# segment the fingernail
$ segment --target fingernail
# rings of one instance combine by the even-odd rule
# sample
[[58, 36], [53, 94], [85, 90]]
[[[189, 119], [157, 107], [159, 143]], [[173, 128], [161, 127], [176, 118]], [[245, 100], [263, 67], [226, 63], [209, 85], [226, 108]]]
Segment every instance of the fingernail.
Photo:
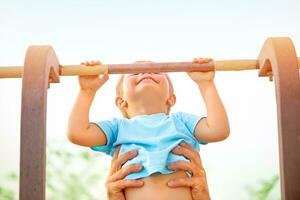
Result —
[[171, 152], [176, 153], [176, 150], [179, 150], [179, 147], [175, 147], [175, 148], [171, 150], [173, 151]]
[[175, 150], [180, 150], [181, 148], [181, 146], [178, 146], [173, 149]]
[[136, 155], [137, 154], [137, 150], [133, 150], [130, 152], [132, 155]]
[[167, 166], [169, 169], [172, 169], [174, 164], [175, 163], [172, 163]]
[[133, 165], [138, 169], [142, 169], [142, 166], [138, 164]]

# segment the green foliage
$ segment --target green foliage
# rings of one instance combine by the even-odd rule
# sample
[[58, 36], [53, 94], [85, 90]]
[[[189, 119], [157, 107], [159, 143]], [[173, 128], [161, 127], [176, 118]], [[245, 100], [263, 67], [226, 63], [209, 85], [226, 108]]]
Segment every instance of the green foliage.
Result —
[[12, 200], [16, 199], [13, 190], [5, 188], [1, 186], [0, 187], [0, 200]]
[[[67, 150], [65, 145], [60, 145], [56, 142], [53, 142], [47, 146], [46, 177], [46, 200], [53, 200], [63, 199], [68, 200], [98, 200], [105, 197], [105, 195], [101, 189], [104, 190], [103, 182], [104, 180], [104, 176], [107, 170], [103, 164], [103, 160], [97, 156], [91, 155], [92, 151], [87, 150], [83, 151], [75, 151]], [[11, 187], [7, 184], [0, 185], [0, 200], [13, 200], [18, 199], [17, 194], [19, 187], [18, 175], [14, 172], [10, 172], [5, 175], [4, 179], [5, 183], [11, 182], [13, 186]], [[102, 160], [102, 166], [100, 165]]]
[[47, 195], [48, 200], [66, 199], [79, 200], [88, 200], [99, 199], [105, 195], [98, 192], [104, 186], [100, 184], [103, 182], [104, 174], [106, 170], [103, 167], [101, 171], [101, 163], [98, 161], [101, 159], [97, 159], [91, 155], [91, 152], [85, 151], [80, 151], [76, 152], [68, 151], [64, 150], [64, 146], [61, 145], [56, 147], [52, 146], [48, 146], [47, 151]]
[[[252, 188], [254, 187], [250, 187], [249, 186], [248, 191], [251, 197], [251, 199], [256, 200], [267, 200], [270, 195], [271, 192], [274, 191], [276, 184], [278, 184], [279, 180], [279, 176], [277, 175], [274, 176], [270, 178], [271, 179], [261, 181], [261, 182], [258, 188], [256, 189]], [[276, 197], [276, 199], [280, 200], [280, 197]], [[274, 200], [274, 198], [271, 199]]]
[[10, 172], [4, 175], [6, 176], [3, 177], [5, 181], [5, 186], [0, 185], [0, 200], [13, 200], [17, 199], [16, 192], [16, 191], [9, 187], [6, 186], [9, 185], [17, 185], [18, 181], [19, 182], [18, 178], [19, 178], [16, 172]]

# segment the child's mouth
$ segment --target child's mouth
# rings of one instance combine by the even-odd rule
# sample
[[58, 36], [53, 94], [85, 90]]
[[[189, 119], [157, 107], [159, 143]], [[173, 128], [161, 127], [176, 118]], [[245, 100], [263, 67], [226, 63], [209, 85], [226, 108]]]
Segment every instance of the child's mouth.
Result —
[[149, 76], [145, 77], [144, 77], [140, 79], [137, 83], [138, 84], [143, 81], [150, 80], [156, 83], [158, 82], [153, 78]]

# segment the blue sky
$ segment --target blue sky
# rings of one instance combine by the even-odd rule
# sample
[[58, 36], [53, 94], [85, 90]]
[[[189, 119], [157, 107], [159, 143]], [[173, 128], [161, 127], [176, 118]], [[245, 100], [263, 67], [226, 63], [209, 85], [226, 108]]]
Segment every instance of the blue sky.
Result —
[[[26, 50], [29, 45], [47, 44], [53, 46], [61, 64], [77, 64], [85, 60], [97, 59], [105, 63], [130, 63], [137, 60], [170, 61], [188, 61], [195, 57], [211, 57], [215, 59], [256, 59], [266, 37], [287, 36], [292, 38], [298, 52], [300, 51], [299, 2], [295, 0], [279, 1], [215, 1], [178, 1], [147, 1], [143, 0], [119, 1], [86, 1], [80, 0], [68, 1], [64, 0], [40, 1], [0, 1], [0, 65], [23, 65]], [[278, 173], [277, 119], [274, 82], [269, 82], [267, 78], [258, 78], [256, 70], [246, 72], [216, 72], [215, 83], [228, 114], [231, 126], [231, 135], [226, 141], [207, 145], [201, 148], [202, 158], [208, 172], [209, 184], [213, 199], [229, 199], [237, 196], [245, 200], [247, 195], [244, 189], [247, 185], [254, 185], [261, 180]], [[0, 84], [0, 139], [0, 161], [3, 165], [3, 169], [18, 167], [21, 91], [21, 79], [1, 79]], [[61, 77], [61, 83], [52, 85], [48, 92], [47, 130], [49, 139], [53, 138], [63, 141], [74, 151], [82, 148], [70, 144], [66, 141], [65, 132], [69, 113], [72, 107], [79, 89], [77, 77]], [[178, 100], [172, 111], [186, 111], [201, 115], [206, 115], [205, 105], [199, 92], [191, 80], [183, 73], [171, 74]], [[99, 120], [105, 117], [122, 116], [113, 104], [114, 92], [117, 76], [111, 76], [109, 81], [98, 93], [93, 103], [90, 114], [90, 120]]]

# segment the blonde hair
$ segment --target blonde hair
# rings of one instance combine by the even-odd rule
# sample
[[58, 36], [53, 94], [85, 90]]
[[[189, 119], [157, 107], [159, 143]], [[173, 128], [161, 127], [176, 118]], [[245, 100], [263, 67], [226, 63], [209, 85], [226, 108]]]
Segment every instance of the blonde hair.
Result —
[[[123, 74], [121, 75], [120, 76], [120, 77], [116, 86], [116, 97], [122, 97], [123, 93], [123, 86], [124, 74]], [[172, 82], [168, 74], [165, 74], [167, 78], [169, 85], [169, 92], [170, 94], [174, 94], [174, 90]], [[129, 119], [129, 117], [125, 110], [120, 108], [120, 110], [121, 112], [124, 117]], [[167, 114], [169, 114], [171, 107], [172, 106], [168, 107]]]

